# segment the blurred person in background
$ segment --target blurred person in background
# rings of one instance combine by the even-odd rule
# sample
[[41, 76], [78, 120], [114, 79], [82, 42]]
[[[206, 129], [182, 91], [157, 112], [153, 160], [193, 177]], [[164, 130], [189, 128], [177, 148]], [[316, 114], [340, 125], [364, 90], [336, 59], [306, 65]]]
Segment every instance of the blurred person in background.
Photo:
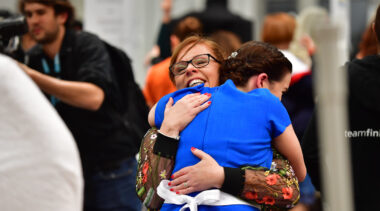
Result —
[[293, 39], [296, 27], [297, 26], [295, 18], [291, 15], [281, 12], [267, 15], [263, 22], [261, 34], [261, 38], [263, 42], [269, 43], [277, 47], [291, 62], [293, 66], [292, 80], [292, 84], [296, 82], [305, 75], [310, 74], [310, 67], [301, 60], [291, 52], [289, 50], [290, 45]]
[[81, 20], [76, 19], [76, 20], [73, 21], [72, 26], [73, 29], [78, 31], [82, 31], [83, 29], [83, 24]]
[[158, 35], [157, 46], [158, 44], [160, 54], [159, 58], [167, 58], [171, 54], [170, 50], [171, 50], [169, 38], [170, 33], [173, 29], [177, 22], [189, 16], [195, 17], [199, 19], [203, 25], [203, 35], [209, 36], [213, 33], [220, 30], [224, 30], [232, 32], [237, 35], [241, 42], [246, 42], [252, 40], [254, 32], [253, 31], [253, 24], [251, 20], [246, 20], [240, 16], [231, 12], [228, 8], [228, 0], [206, 0], [206, 6], [204, 10], [199, 12], [197, 11], [190, 12], [180, 17], [175, 19], [171, 18], [170, 13], [170, 9], [174, 0], [163, 0], [162, 7], [164, 11], [164, 17], [169, 17], [162, 20], [164, 20]]
[[74, 31], [69, 27], [74, 16], [74, 9], [68, 0], [19, 0], [19, 7], [26, 18], [32, 38], [39, 44], [30, 50], [28, 66], [20, 64], [23, 69], [45, 94], [62, 118], [72, 133], [78, 146], [81, 158], [85, 182], [84, 201], [84, 210], [140, 210], [141, 205], [135, 193], [134, 182], [137, 163], [135, 157], [138, 147], [130, 137], [128, 130], [124, 125], [121, 115], [121, 94], [115, 82], [116, 81], [109, 56], [103, 42], [95, 35], [85, 32]]
[[[147, 54], [145, 58], [144, 64], [147, 66], [156, 64], [167, 58], [171, 56], [172, 49], [171, 48], [170, 40], [169, 36], [170, 38], [172, 31], [170, 23], [172, 19], [171, 18], [172, 0], [162, 0], [162, 1], [160, 5], [163, 15], [162, 13], [161, 25], [159, 31], [159, 35], [156, 43], [152, 48]], [[164, 47], [166, 48], [159, 47], [161, 46], [170, 46], [170, 47]]]
[[[353, 191], [355, 207], [357, 211], [377, 210], [379, 206], [378, 201], [378, 191], [380, 188], [380, 180], [374, 179], [374, 175], [380, 175], [380, 169], [376, 167], [378, 159], [377, 157], [380, 150], [380, 99], [379, 97], [380, 89], [379, 85], [380, 81], [380, 58], [378, 54], [367, 56], [361, 59], [355, 59], [346, 64], [348, 79], [348, 107], [349, 131], [341, 131], [349, 139], [351, 156], [351, 167], [353, 178]], [[319, 143], [317, 121], [317, 117], [315, 113], [305, 134], [302, 141], [302, 146], [308, 171], [316, 188], [321, 189], [319, 150]], [[371, 28], [376, 34], [378, 53], [380, 52], [380, 4], [376, 12], [376, 16]], [[321, 193], [323, 196], [323, 189]]]
[[[266, 16], [263, 23], [261, 35], [263, 41], [271, 44], [275, 46], [289, 59], [293, 66], [293, 69], [291, 83], [287, 92], [283, 97], [282, 101], [290, 116], [294, 129], [299, 140], [301, 140], [312, 115], [314, 107], [314, 103], [312, 85], [311, 68], [291, 52], [289, 50], [290, 45], [294, 37], [295, 30], [297, 26], [296, 19], [292, 16], [286, 13], [275, 13]], [[295, 209], [305, 210], [309, 206], [313, 205], [315, 201], [315, 190], [309, 176], [307, 176], [304, 182], [300, 183], [301, 196], [299, 205]]]
[[[164, 36], [170, 35], [170, 45], [172, 50], [177, 46], [179, 42], [183, 41], [187, 36], [195, 34], [203, 34], [203, 30], [204, 28], [202, 22], [197, 18], [193, 16], [185, 16], [185, 18], [171, 21], [170, 11], [172, 6], [172, 0], [162, 0], [161, 7], [163, 11], [163, 23], [161, 27], [159, 42], [165, 42]], [[165, 95], [175, 91], [176, 89], [169, 77], [169, 70], [170, 56], [152, 66], [148, 72], [146, 78], [146, 82], [143, 91], [146, 100], [149, 107], [153, 106], [161, 98]], [[226, 49], [229, 54], [238, 49], [241, 45], [241, 41], [238, 35], [231, 31], [223, 30], [219, 30], [211, 33], [210, 37], [219, 44]], [[175, 24], [175, 28], [171, 30], [172, 24]], [[155, 51], [156, 46], [151, 50]], [[166, 54], [162, 52], [161, 56]]]
[[65, 124], [35, 84], [20, 68], [14, 60], [0, 54], [0, 91], [1, 95], [0, 106], [0, 200], [1, 210], [6, 211], [36, 210], [41, 211], [81, 211], [83, 203], [83, 180], [79, 154], [74, 139]]
[[317, 48], [314, 42], [313, 32], [318, 25], [325, 23], [328, 19], [328, 14], [327, 10], [321, 7], [313, 6], [312, 7], [308, 7], [302, 10], [296, 18], [296, 27], [294, 33], [293, 39], [290, 45], [289, 50], [291, 52], [298, 58], [301, 60], [313, 70], [313, 56]]
[[[169, 69], [171, 57], [169, 57], [164, 60], [152, 66], [147, 73], [145, 86], [143, 90], [144, 95], [147, 103], [150, 108], [160, 99], [164, 96], [172, 92], [176, 91], [176, 88], [172, 82], [169, 76]], [[187, 36], [197, 34], [202, 34], [202, 23], [196, 18], [190, 16], [178, 22], [173, 32], [170, 36], [170, 43], [173, 50], [179, 43], [184, 40]]]
[[231, 55], [231, 53], [239, 49], [242, 44], [240, 38], [234, 33], [230, 31], [223, 30], [219, 30], [214, 32], [210, 35], [210, 38], [217, 43], [223, 48], [224, 48], [227, 54], [227, 55]]
[[355, 57], [358, 59], [362, 59], [367, 56], [369, 55], [373, 55], [377, 54], [377, 41], [376, 34], [373, 29], [372, 25], [373, 21], [371, 21], [371, 24], [369, 24], [364, 32], [363, 32], [361, 40], [358, 47], [359, 48], [359, 52], [357, 53]]

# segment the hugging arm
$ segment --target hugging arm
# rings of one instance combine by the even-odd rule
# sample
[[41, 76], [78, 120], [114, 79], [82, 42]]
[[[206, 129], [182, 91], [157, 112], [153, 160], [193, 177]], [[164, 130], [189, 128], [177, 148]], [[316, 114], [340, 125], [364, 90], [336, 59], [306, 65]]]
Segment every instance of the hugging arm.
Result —
[[[157, 133], [157, 139], [154, 148], [154, 153], [158, 155], [162, 155], [168, 158], [174, 158], [176, 154], [179, 142], [175, 137], [179, 137], [179, 133], [194, 119], [197, 114], [207, 108], [211, 104], [205, 101], [210, 100], [211, 94], [205, 94], [195, 93], [193, 94], [189, 94], [177, 101], [175, 105], [173, 105], [173, 98], [170, 97], [166, 105], [165, 109], [164, 118], [161, 126], [160, 131], [154, 131], [154, 133]], [[156, 105], [154, 105], [151, 110], [148, 117], [148, 121], [151, 126], [155, 126], [155, 113]]]
[[[166, 105], [164, 113], [164, 118], [160, 130], [163, 133], [171, 137], [177, 137], [182, 130], [194, 119], [197, 114], [205, 109], [209, 106], [211, 102], [205, 102], [212, 96], [209, 94], [192, 93], [194, 94], [189, 94], [177, 101], [175, 105], [173, 105], [173, 98], [170, 97]], [[148, 117], [148, 121], [151, 126], [155, 126], [155, 114], [156, 104], [152, 108], [150, 112]]]
[[[194, 94], [188, 95], [181, 99], [173, 106], [173, 98], [167, 98], [168, 102], [165, 107], [165, 112], [163, 122], [160, 129], [164, 132], [159, 132], [156, 128], [151, 128], [145, 135], [141, 143], [138, 159], [136, 182], [136, 193], [145, 206], [151, 209], [156, 210], [160, 208], [163, 202], [163, 201], [158, 195], [157, 188], [161, 181], [167, 179], [171, 176], [174, 165], [175, 157], [178, 148], [179, 140], [172, 137], [178, 137], [179, 132], [190, 123], [195, 116], [210, 105], [209, 103], [204, 103], [211, 97], [208, 95], [201, 95], [198, 93]], [[155, 115], [156, 105], [150, 110], [148, 121], [152, 127], [155, 125]], [[157, 114], [157, 124], [160, 125], [161, 116]]]
[[277, 150], [289, 160], [292, 166], [299, 181], [303, 181], [306, 176], [306, 167], [305, 165], [301, 147], [297, 137], [293, 129], [292, 125], [289, 125], [282, 134], [273, 139], [273, 144]]
[[[236, 195], [249, 202], [256, 203], [265, 206], [273, 206], [281, 208], [291, 208], [298, 202], [300, 195], [298, 181], [290, 164], [284, 157], [277, 152], [274, 151], [273, 156], [272, 166], [270, 170], [259, 167], [260, 168], [254, 167], [246, 166], [239, 169], [243, 179], [243, 187], [240, 192], [235, 192]], [[224, 187], [226, 183], [233, 184], [235, 179], [229, 175], [224, 182]], [[228, 190], [224, 191], [228, 193]]]
[[[186, 167], [173, 174], [171, 185], [174, 191], [180, 194], [187, 194], [192, 192], [205, 190], [214, 187], [218, 188], [227, 193], [237, 196], [250, 203], [265, 206], [273, 206], [281, 208], [291, 208], [298, 202], [300, 195], [298, 181], [290, 164], [284, 157], [274, 150], [273, 157], [274, 155], [271, 169], [267, 169], [263, 167], [258, 167], [244, 166], [240, 168], [234, 168], [222, 167], [210, 156], [206, 153], [198, 149], [193, 149], [192, 152], [202, 160], [193, 166]], [[163, 155], [168, 159], [171, 159], [171, 166], [166, 165], [167, 170], [171, 172], [174, 166], [174, 162], [179, 141], [162, 135], [155, 131], [157, 138], [154, 148], [154, 152], [158, 157], [158, 154]], [[190, 186], [185, 188], [183, 184], [186, 181]], [[165, 159], [161, 159], [162, 164]]]
[[[273, 156], [273, 160], [271, 169], [267, 169], [263, 167], [242, 166], [241, 168], [236, 168], [222, 167], [208, 154], [198, 149], [192, 149], [193, 154], [202, 160], [193, 166], [186, 167], [173, 174], [173, 179], [171, 183], [173, 190], [182, 194], [187, 194], [196, 191], [200, 191], [212, 188], [219, 188], [223, 191], [236, 196], [250, 203], [255, 205], [283, 208], [291, 208], [298, 202], [300, 194], [299, 190], [298, 181], [289, 162], [274, 149]], [[185, 181], [189, 186], [185, 188], [183, 184]], [[207, 180], [203, 178], [208, 178]]]

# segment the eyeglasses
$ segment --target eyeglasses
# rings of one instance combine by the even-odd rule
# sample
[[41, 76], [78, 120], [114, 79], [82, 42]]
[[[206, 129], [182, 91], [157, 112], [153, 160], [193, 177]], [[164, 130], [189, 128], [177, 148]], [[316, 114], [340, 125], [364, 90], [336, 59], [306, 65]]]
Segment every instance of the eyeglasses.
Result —
[[208, 65], [210, 61], [210, 57], [216, 61], [216, 62], [221, 63], [217, 59], [210, 54], [202, 54], [200, 55], [194, 56], [191, 60], [187, 61], [181, 61], [170, 66], [169, 69], [172, 73], [176, 76], [184, 74], [186, 69], [190, 63], [195, 67], [198, 68], [204, 67]]

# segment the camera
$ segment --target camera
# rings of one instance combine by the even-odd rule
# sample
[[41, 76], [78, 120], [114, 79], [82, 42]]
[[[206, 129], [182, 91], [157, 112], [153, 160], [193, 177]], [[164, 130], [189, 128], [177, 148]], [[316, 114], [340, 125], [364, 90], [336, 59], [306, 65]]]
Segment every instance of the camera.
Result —
[[11, 17], [0, 21], [0, 52], [3, 53], [7, 54], [11, 54], [13, 50], [11, 39], [20, 35], [22, 35], [28, 32], [28, 28], [25, 17], [23, 16], [14, 16], [16, 17]]

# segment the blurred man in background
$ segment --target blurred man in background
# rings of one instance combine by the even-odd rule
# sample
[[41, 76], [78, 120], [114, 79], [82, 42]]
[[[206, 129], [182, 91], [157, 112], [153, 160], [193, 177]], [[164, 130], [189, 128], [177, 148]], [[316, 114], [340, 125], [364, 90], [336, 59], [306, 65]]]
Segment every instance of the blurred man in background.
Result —
[[134, 190], [136, 166], [136, 160], [134, 156], [139, 148], [128, 137], [128, 132], [120, 117], [120, 91], [116, 85], [114, 74], [109, 56], [102, 41], [94, 35], [84, 32], [76, 32], [69, 29], [74, 13], [72, 5], [66, 0], [21, 0], [19, 5], [22, 12], [26, 17], [31, 36], [39, 45], [31, 50], [29, 66], [21, 65], [24, 70], [34, 81], [45, 94], [63, 119], [74, 136], [80, 152], [84, 173], [85, 183], [84, 210], [140, 210], [140, 204]]

